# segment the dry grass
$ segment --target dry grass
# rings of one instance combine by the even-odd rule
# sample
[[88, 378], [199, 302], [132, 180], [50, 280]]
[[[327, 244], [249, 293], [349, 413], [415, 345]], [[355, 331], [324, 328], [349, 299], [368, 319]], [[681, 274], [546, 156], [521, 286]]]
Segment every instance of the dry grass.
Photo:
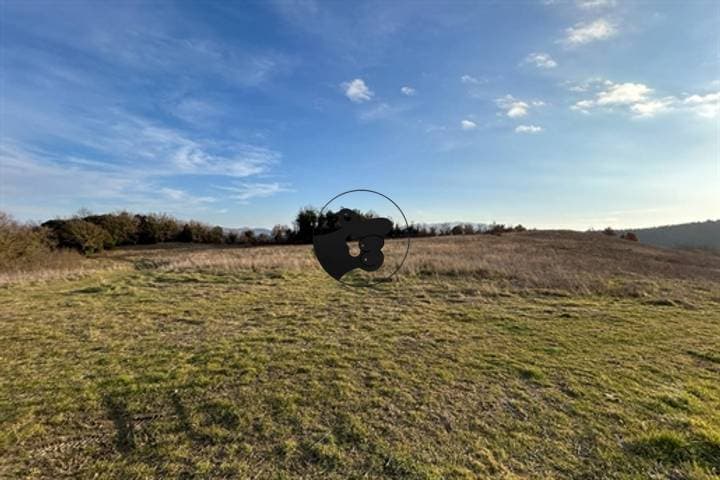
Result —
[[[703, 287], [704, 282], [720, 283], [720, 257], [706, 252], [657, 248], [602, 235], [567, 232], [524, 232], [500, 236], [482, 235], [414, 239], [411, 243], [410, 254], [402, 269], [402, 274], [421, 277], [436, 276], [468, 276], [486, 281], [488, 287], [506, 289], [543, 289], [582, 294], [609, 294], [641, 297], [668, 293], [668, 289], [677, 290], [680, 295], [692, 295], [694, 289]], [[137, 267], [169, 272], [196, 271], [229, 272], [279, 270], [298, 272], [320, 270], [310, 246], [275, 246], [258, 248], [190, 246], [176, 244], [152, 248], [138, 247], [107, 253], [106, 258], [131, 264]], [[381, 272], [391, 272], [405, 252], [406, 240], [390, 240], [385, 245], [386, 264]]]
[[716, 260], [702, 255], [649, 248], [616, 239], [568, 234], [532, 233], [494, 237], [424, 239], [415, 242], [404, 276], [371, 290], [343, 288], [318, 268], [308, 246], [246, 249], [193, 247], [123, 249], [88, 261], [111, 267], [76, 278], [0, 285], [0, 478], [60, 479], [65, 478], [419, 479], [712, 479], [720, 473], [720, 285]]

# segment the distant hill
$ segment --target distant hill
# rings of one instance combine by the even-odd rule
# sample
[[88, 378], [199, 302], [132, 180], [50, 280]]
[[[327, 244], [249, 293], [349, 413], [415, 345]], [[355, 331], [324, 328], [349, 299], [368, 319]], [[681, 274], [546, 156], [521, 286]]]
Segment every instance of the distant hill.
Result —
[[707, 221], [640, 229], [628, 229], [620, 231], [622, 232], [634, 232], [638, 237], [640, 242], [652, 245], [664, 247], [694, 247], [720, 249], [720, 220], [707, 220]]
[[238, 227], [240, 228], [223, 228], [225, 233], [234, 233], [241, 234], [248, 230], [252, 230], [256, 236], [265, 235], [271, 236], [273, 230], [266, 228]]

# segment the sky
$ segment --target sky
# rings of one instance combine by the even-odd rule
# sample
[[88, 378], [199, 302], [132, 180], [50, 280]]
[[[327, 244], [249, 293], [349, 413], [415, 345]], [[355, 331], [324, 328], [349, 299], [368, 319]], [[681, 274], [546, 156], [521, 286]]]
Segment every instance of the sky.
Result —
[[613, 0], [428, 2], [415, 1], [119, 2], [0, 0], [0, 208], [21, 220], [38, 221], [75, 214], [81, 208], [100, 213], [125, 209], [135, 212], [161, 212], [229, 227], [288, 225], [301, 206], [321, 206], [337, 194], [357, 187], [383, 192], [400, 205], [410, 221], [431, 223], [448, 221], [495, 222], [545, 228], [641, 227], [720, 218], [720, 1], [650, 2]]

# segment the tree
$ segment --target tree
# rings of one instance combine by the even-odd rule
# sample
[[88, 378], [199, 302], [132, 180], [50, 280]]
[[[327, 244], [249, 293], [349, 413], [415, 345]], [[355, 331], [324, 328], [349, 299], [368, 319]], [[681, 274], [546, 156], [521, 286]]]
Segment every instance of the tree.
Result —
[[78, 218], [74, 218], [69, 220], [55, 220], [43, 223], [43, 225], [51, 229], [55, 238], [60, 246], [76, 249], [83, 253], [94, 253], [102, 250], [106, 247], [112, 246], [112, 239], [109, 233], [101, 227], [90, 222]]
[[242, 233], [244, 242], [245, 243], [249, 244], [247, 245], [252, 245], [256, 243], [255, 232], [252, 230], [246, 230]]
[[228, 232], [225, 238], [226, 243], [229, 244], [233, 244], [237, 243], [239, 237], [238, 233], [234, 231], [229, 231], [231, 232]]
[[93, 215], [88, 216], [83, 219], [101, 227], [107, 231], [111, 238], [112, 246], [133, 244], [137, 243], [139, 222], [137, 217], [123, 211], [115, 214]]
[[312, 243], [312, 239], [314, 234], [315, 229], [318, 225], [319, 216], [317, 211], [311, 207], [306, 207], [299, 211], [294, 222], [295, 228], [294, 241], [297, 243]]
[[165, 214], [151, 214], [147, 215], [136, 215], [138, 222], [138, 242], [142, 244], [151, 244], [172, 241], [178, 239], [181, 229], [177, 220], [170, 216]]
[[224, 242], [224, 232], [221, 226], [215, 226], [208, 230], [207, 243], [219, 244]]
[[603, 234], [609, 236], [616, 236], [616, 232], [610, 227], [608, 226], [603, 230]]
[[272, 230], [271, 235], [273, 242], [280, 244], [288, 243], [290, 239], [292, 232], [290, 228], [284, 225], [275, 225]]

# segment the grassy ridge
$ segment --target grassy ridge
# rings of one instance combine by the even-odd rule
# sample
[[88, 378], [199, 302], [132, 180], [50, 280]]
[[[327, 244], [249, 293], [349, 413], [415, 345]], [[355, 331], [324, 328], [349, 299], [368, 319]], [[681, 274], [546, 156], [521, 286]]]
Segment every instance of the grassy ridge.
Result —
[[[133, 267], [95, 271], [80, 278], [5, 285], [0, 290], [0, 477], [235, 478], [645, 478], [712, 478], [720, 472], [720, 290], [713, 258], [689, 257], [671, 269], [673, 253], [633, 245], [630, 254], [656, 256], [656, 265], [606, 253], [628, 247], [619, 240], [606, 245], [605, 267], [595, 272], [563, 271], [562, 253], [553, 254], [555, 271], [520, 273], [521, 258], [497, 270], [492, 255], [524, 242], [532, 253], [532, 237], [497, 238], [495, 248], [468, 258], [468, 245], [434, 243], [426, 248], [463, 252], [467, 261], [445, 259], [433, 269], [420, 244], [404, 278], [373, 290], [341, 288], [307, 260], [308, 248], [288, 247], [283, 269], [272, 250], [121, 251], [99, 261]], [[593, 265], [592, 252], [581, 250], [571, 237], [561, 244], [551, 235], [545, 241], [576, 256]], [[583, 291], [567, 287], [569, 278], [582, 279]]]

